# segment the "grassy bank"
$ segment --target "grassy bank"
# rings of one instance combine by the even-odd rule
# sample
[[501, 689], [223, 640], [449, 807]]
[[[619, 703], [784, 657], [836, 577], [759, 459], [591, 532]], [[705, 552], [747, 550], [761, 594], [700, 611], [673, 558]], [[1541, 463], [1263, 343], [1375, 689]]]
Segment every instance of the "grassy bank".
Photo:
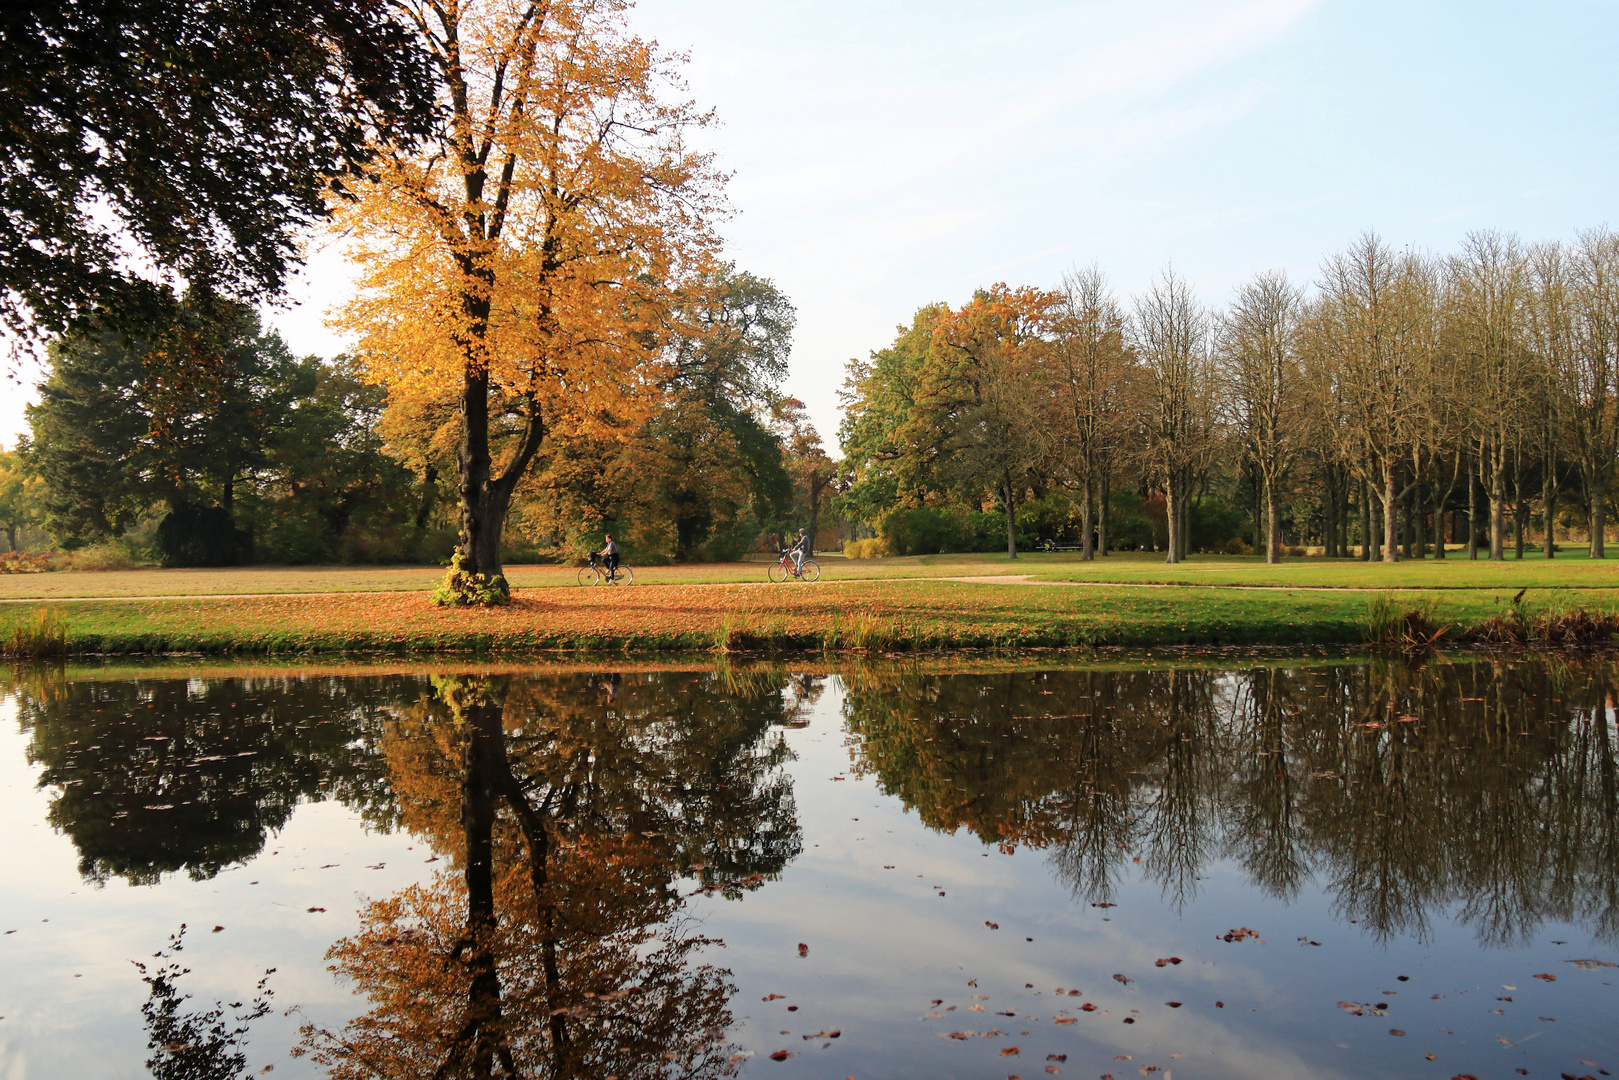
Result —
[[[1400, 610], [1421, 608], [1430, 624], [1458, 631], [1475, 627], [1508, 609], [1512, 593], [1504, 590], [1397, 590], [1375, 594], [1337, 590], [1248, 589], [1209, 587], [1120, 588], [1101, 585], [1028, 585], [904, 579], [773, 586], [762, 584], [539, 590], [521, 592], [510, 607], [484, 611], [434, 609], [422, 592], [55, 602], [49, 605], [70, 654], [190, 653], [252, 655], [341, 652], [420, 656], [436, 653], [507, 654], [541, 651], [865, 650], [1192, 645], [1353, 645], [1367, 640], [1368, 608], [1380, 599]], [[0, 609], [0, 638], [39, 618], [40, 606], [13, 604]], [[1619, 611], [1619, 589], [1585, 589], [1576, 598], [1588, 610]], [[1529, 613], [1570, 601], [1526, 601]]]
[[[1580, 552], [1563, 552], [1553, 561], [1538, 556], [1498, 563], [1470, 561], [1455, 554], [1444, 560], [1413, 560], [1390, 564], [1294, 557], [1272, 567], [1255, 557], [1198, 556], [1171, 567], [1153, 553], [1116, 554], [1086, 564], [1073, 553], [1025, 553], [1013, 562], [1003, 554], [961, 554], [854, 560], [826, 552], [818, 555], [826, 581], [891, 581], [959, 577], [1026, 576], [1036, 581], [1301, 588], [1454, 590], [1458, 589], [1619, 589], [1619, 558], [1593, 563]], [[0, 575], [0, 601], [55, 601], [95, 597], [282, 595], [352, 592], [426, 592], [444, 576], [442, 566], [370, 567], [262, 567], [205, 569], [157, 569]], [[636, 587], [763, 583], [767, 561], [636, 568]], [[574, 566], [508, 566], [512, 586], [523, 591], [579, 588]]]

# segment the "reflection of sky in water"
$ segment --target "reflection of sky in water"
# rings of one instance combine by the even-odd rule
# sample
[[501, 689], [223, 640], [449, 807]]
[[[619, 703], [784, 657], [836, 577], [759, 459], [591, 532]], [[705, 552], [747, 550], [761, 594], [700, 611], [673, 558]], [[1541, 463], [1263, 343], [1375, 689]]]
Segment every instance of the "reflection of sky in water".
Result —
[[[686, 902], [702, 933], [725, 940], [708, 955], [735, 972], [732, 1039], [750, 1053], [747, 1075], [891, 1077], [1046, 1075], [1047, 1055], [1067, 1054], [1059, 1075], [1129, 1077], [1150, 1066], [1194, 1077], [1494, 1076], [1596, 1073], [1581, 1057], [1607, 1068], [1618, 969], [1577, 970], [1570, 959], [1619, 960], [1613, 944], [1593, 941], [1592, 912], [1543, 910], [1525, 942], [1481, 948], [1481, 920], [1457, 917], [1472, 898], [1437, 889], [1424, 934], [1378, 934], [1344, 920], [1342, 882], [1331, 858], [1316, 850], [1292, 900], [1278, 900], [1253, 883], [1252, 853], [1233, 838], [1258, 753], [1219, 755], [1225, 774], [1197, 779], [1199, 822], [1212, 837], [1188, 899], [1177, 905], [1141, 846], [1124, 853], [1109, 909], [1071, 892], [1072, 871], [1053, 850], [1020, 845], [1010, 854], [980, 841], [997, 823], [979, 820], [950, 834], [920, 823], [930, 806], [908, 808], [855, 765], [877, 757], [912, 800], [955, 782], [948, 769], [1036, 790], [1067, 767], [1068, 746], [1032, 745], [1021, 759], [999, 748], [1001, 717], [1039, 712], [1037, 677], [959, 676], [901, 687], [868, 679], [828, 680], [801, 727], [783, 725], [803, 850], [779, 877], [737, 899], [697, 895]], [[325, 949], [358, 928], [358, 898], [386, 896], [440, 868], [421, 838], [370, 831], [343, 802], [301, 803], [258, 855], [201, 880], [170, 872], [155, 886], [86, 883], [74, 843], [44, 824], [54, 791], [38, 789], [13, 698], [0, 716], [0, 825], [7, 840], [0, 881], [0, 938], [0, 1077], [145, 1077], [144, 988], [128, 961], [153, 953], [181, 921], [189, 924], [184, 989], [203, 999], [240, 1000], [272, 965], [276, 1012], [255, 1024], [248, 1055], [251, 1072], [273, 1060], [277, 1077], [321, 1075], [309, 1062], [285, 1059], [303, 1021], [337, 1027], [364, 1008], [326, 973]], [[1580, 783], [1612, 799], [1612, 742], [1606, 782], [1567, 766], [1527, 778], [1508, 774], [1548, 759], [1548, 732], [1508, 751], [1519, 723], [1488, 727], [1468, 702], [1481, 684], [1448, 675], [1419, 687], [1450, 752], [1406, 753], [1395, 774], [1409, 781], [1413, 806], [1447, 783], [1458, 820], [1484, 805], [1490, 814], [1528, 813], [1527, 835], [1552, 843], [1571, 826], [1599, 841], [1613, 834], [1613, 804], [1580, 807], [1572, 826], [1554, 789]], [[1161, 709], [1165, 688], [1135, 688], [1136, 711], [1118, 725], [1161, 729], [1136, 750], [1133, 812], [1160, 808], [1164, 753], [1179, 752]], [[1473, 864], [1533, 910], [1562, 885], [1549, 877], [1515, 882], [1505, 866], [1517, 857], [1501, 838], [1481, 836], [1476, 851], [1435, 853], [1433, 863]], [[1242, 739], [1231, 717], [1254, 706], [1252, 677], [1238, 674], [1185, 687], [1230, 740]], [[1510, 715], [1552, 728], [1536, 708], [1572, 708], [1586, 675], [1548, 690], [1529, 684], [1497, 693]], [[963, 717], [977, 703], [950, 748], [905, 774], [907, 755], [951, 736], [883, 726], [882, 712]], [[1320, 731], [1287, 735], [1300, 830], [1329, 789], [1306, 790]], [[1588, 896], [1613, 889], [1619, 865], [1596, 861], [1580, 886]], [[603, 708], [632, 709], [641, 677], [631, 677]], [[1353, 1016], [1337, 1004], [1388, 1002], [1387, 1016]], [[1462, 790], [1455, 763], [1478, 762], [1478, 791]], [[1254, 927], [1266, 944], [1217, 940], [1235, 927]], [[285, 715], [315, 716], [319, 699], [301, 696]], [[1375, 847], [1390, 835], [1370, 822], [1359, 842]], [[1071, 681], [1046, 699], [1073, 700]], [[778, 1063], [765, 1058], [778, 1049], [799, 1055]], [[1291, 674], [1293, 690], [1320, 675]]]

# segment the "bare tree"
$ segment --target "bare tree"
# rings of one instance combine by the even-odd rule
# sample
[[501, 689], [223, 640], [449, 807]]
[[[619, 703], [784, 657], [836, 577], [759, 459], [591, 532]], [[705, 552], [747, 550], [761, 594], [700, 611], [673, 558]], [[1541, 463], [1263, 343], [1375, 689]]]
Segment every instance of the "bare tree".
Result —
[[1133, 325], [1134, 347], [1144, 367], [1152, 405], [1146, 427], [1148, 451], [1164, 485], [1168, 523], [1167, 563], [1180, 563], [1187, 553], [1186, 528], [1190, 482], [1199, 451], [1200, 412], [1208, 403], [1198, 398], [1208, 365], [1209, 315], [1195, 300], [1188, 282], [1167, 268], [1136, 301]]
[[1079, 491], [1083, 560], [1094, 559], [1098, 500], [1108, 499], [1103, 480], [1106, 461], [1119, 440], [1119, 418], [1127, 358], [1124, 342], [1124, 316], [1100, 268], [1094, 265], [1068, 272], [1063, 279], [1061, 308], [1055, 321], [1052, 348], [1054, 391], [1059, 404], [1055, 412], [1060, 432], [1057, 459], [1059, 478], [1069, 489]]
[[1556, 242], [1534, 246], [1530, 254], [1531, 288], [1527, 322], [1530, 345], [1538, 368], [1537, 379], [1541, 386], [1537, 416], [1542, 458], [1542, 484], [1541, 497], [1545, 527], [1543, 552], [1548, 559], [1555, 555], [1554, 523], [1560, 483], [1560, 458], [1567, 442], [1566, 426], [1575, 414], [1579, 383], [1576, 361], [1575, 330], [1569, 252]]
[[1591, 558], [1605, 558], [1605, 500], [1615, 457], [1619, 450], [1619, 417], [1616, 413], [1616, 384], [1619, 380], [1619, 237], [1605, 228], [1583, 232], [1570, 252], [1573, 291], [1572, 380], [1569, 424], [1588, 505]]
[[1383, 512], [1383, 561], [1398, 561], [1397, 506], [1406, 493], [1404, 465], [1416, 433], [1423, 374], [1433, 345], [1434, 272], [1425, 260], [1411, 253], [1395, 254], [1376, 234], [1368, 232], [1347, 250], [1330, 258], [1323, 268], [1321, 309], [1318, 313], [1322, 347], [1335, 368], [1335, 381], [1342, 398], [1344, 422], [1331, 428], [1340, 452], [1357, 474], [1368, 482], [1368, 494], [1379, 503]]
[[1524, 333], [1529, 287], [1528, 261], [1517, 238], [1491, 231], [1468, 233], [1461, 253], [1448, 261], [1444, 342], [1448, 360], [1465, 375], [1470, 431], [1479, 478], [1488, 499], [1490, 560], [1504, 560], [1508, 468], [1521, 443], [1533, 396], [1533, 366]]
[[1224, 387], [1223, 402], [1240, 441], [1257, 470], [1265, 506], [1265, 548], [1267, 563], [1281, 562], [1280, 516], [1276, 497], [1280, 479], [1293, 459], [1301, 378], [1296, 348], [1302, 295], [1280, 270], [1260, 273], [1239, 289], [1221, 325], [1219, 354]]

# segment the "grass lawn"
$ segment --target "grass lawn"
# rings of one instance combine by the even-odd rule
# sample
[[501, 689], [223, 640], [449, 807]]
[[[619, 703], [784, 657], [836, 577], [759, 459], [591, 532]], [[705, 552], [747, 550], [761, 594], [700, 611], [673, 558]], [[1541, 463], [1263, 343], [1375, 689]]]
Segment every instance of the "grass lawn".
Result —
[[1068, 553], [1033, 553], [1014, 561], [984, 553], [854, 561], [826, 554], [820, 583], [767, 584], [764, 561], [639, 569], [633, 588], [579, 588], [573, 566], [510, 567], [516, 598], [509, 608], [486, 611], [434, 609], [425, 593], [442, 575], [441, 567], [284, 567], [60, 573], [0, 576], [0, 640], [47, 609], [66, 622], [69, 650], [78, 653], [276, 654], [343, 651], [421, 656], [435, 652], [512, 653], [539, 650], [881, 649], [974, 647], [1355, 644], [1363, 640], [1362, 623], [1372, 599], [1385, 594], [1403, 609], [1431, 606], [1433, 622], [1463, 629], [1486, 619], [1527, 586], [1530, 612], [1557, 607], [1619, 612], [1619, 559], [1595, 563], [1578, 554], [1493, 563], [1456, 558], [1384, 564], [1302, 558], [1271, 567], [1254, 558], [1200, 557], [1174, 567], [1149, 554], [1116, 555], [1087, 564]]
[[[1072, 553], [1024, 553], [1014, 562], [999, 554], [957, 554], [848, 561], [836, 553], [817, 554], [826, 582], [856, 580], [880, 581], [925, 578], [1027, 576], [1038, 582], [1085, 582], [1299, 588], [1402, 589], [1619, 589], [1619, 557], [1593, 564], [1582, 552], [1564, 551], [1554, 561], [1538, 556], [1504, 562], [1470, 561], [1454, 553], [1445, 560], [1414, 560], [1391, 564], [1298, 557], [1270, 567], [1257, 557], [1198, 556], [1172, 567], [1154, 553], [1120, 553], [1085, 563]], [[55, 600], [96, 597], [191, 596], [426, 591], [443, 576], [443, 567], [265, 567], [48, 573], [0, 576], [0, 600]], [[636, 568], [636, 586], [763, 583], [769, 559], [748, 562]], [[508, 577], [518, 590], [559, 587], [578, 588], [574, 566], [508, 566]]]
[[[1369, 596], [1345, 590], [1237, 589], [1182, 586], [1136, 589], [1089, 585], [1028, 585], [896, 579], [795, 584], [667, 585], [659, 588], [531, 589], [520, 592], [511, 607], [489, 610], [436, 609], [420, 591], [58, 602], [48, 606], [66, 623], [69, 650], [78, 653], [234, 653], [355, 652], [424, 655], [436, 652], [513, 653], [541, 650], [678, 651], [749, 648], [890, 650], [903, 648], [1206, 645], [1343, 645], [1360, 643]], [[1467, 627], [1501, 609], [1506, 590], [1463, 589], [1395, 592], [1400, 604], [1431, 605], [1438, 623]], [[8, 604], [0, 612], [0, 636], [39, 610], [37, 605]], [[1584, 607], [1619, 609], [1619, 588], [1582, 592]]]

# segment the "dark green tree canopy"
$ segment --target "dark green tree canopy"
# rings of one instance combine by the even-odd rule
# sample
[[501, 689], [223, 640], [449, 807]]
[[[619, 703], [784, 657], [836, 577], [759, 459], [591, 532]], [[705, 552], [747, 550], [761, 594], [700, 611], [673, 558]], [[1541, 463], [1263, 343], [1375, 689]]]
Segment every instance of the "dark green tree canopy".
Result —
[[296, 230], [325, 213], [324, 184], [364, 170], [373, 133], [407, 137], [427, 131], [433, 122], [435, 82], [413, 42], [380, 0], [8, 0], [0, 10], [0, 321], [15, 332], [60, 332], [85, 315], [146, 320], [173, 300], [169, 289], [133, 271], [142, 261], [181, 275], [194, 290], [247, 298], [278, 292], [296, 255]]

